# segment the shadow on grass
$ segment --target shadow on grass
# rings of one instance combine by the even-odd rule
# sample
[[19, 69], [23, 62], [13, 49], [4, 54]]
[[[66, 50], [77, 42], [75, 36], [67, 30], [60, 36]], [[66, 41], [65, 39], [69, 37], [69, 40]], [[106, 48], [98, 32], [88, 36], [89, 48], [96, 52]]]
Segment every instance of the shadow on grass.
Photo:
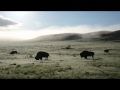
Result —
[[102, 58], [98, 57], [94, 58], [88, 58], [84, 60], [102, 60]]

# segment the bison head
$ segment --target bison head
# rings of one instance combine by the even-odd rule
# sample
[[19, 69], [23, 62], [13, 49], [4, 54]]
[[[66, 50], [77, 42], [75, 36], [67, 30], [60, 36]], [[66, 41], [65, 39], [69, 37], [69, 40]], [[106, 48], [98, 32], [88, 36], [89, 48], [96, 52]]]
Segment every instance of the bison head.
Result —
[[84, 57], [82, 53], [80, 53], [81, 58]]
[[37, 57], [34, 58], [37, 60], [39, 60], [39, 58]]

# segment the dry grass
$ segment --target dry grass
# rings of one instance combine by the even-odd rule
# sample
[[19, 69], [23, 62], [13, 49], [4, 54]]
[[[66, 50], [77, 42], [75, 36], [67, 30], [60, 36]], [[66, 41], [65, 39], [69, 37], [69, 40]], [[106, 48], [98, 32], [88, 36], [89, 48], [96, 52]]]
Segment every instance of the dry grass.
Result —
[[[13, 79], [39, 79], [86, 79], [120, 79], [120, 63], [119, 59], [120, 55], [120, 43], [104, 42], [81, 42], [72, 40], [70, 41], [66, 41], [46, 42], [41, 42], [31, 43], [33, 42], [27, 43], [15, 43], [13, 46], [13, 43], [8, 43], [10, 44], [5, 43], [0, 45], [0, 78], [3, 79], [1, 78], [8, 79], [6, 78]], [[34, 58], [38, 51], [45, 51], [50, 53], [50, 55], [49, 60], [46, 60], [38, 61], [33, 58], [29, 57], [27, 57], [28, 54], [33, 56]], [[79, 53], [84, 50], [88, 50], [96, 52], [95, 53], [95, 57], [93, 60], [90, 56], [87, 60], [83, 58], [80, 58]], [[9, 52], [14, 49], [20, 52], [20, 54], [16, 55], [9, 55]], [[108, 49], [106, 48], [111, 49], [109, 54], [104, 54], [104, 49]], [[70, 45], [71, 47], [71, 49], [65, 49], [66, 45], [67, 46]]]

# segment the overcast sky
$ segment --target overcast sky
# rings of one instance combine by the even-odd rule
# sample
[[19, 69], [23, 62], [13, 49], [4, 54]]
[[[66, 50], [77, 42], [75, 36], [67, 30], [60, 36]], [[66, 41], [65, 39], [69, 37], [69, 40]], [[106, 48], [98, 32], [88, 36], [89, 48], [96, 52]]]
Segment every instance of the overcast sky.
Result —
[[0, 39], [28, 39], [36, 37], [42, 35], [52, 34], [61, 33], [85, 33], [99, 31], [104, 30], [111, 31], [120, 30], [120, 11], [0, 11]]

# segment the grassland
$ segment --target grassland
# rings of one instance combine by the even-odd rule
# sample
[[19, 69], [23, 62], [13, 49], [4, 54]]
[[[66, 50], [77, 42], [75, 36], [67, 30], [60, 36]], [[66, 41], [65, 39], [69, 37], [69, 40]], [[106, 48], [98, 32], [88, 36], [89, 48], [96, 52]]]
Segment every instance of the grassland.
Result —
[[[89, 41], [85, 42], [79, 41], [69, 40], [71, 41], [62, 41], [34, 42], [35, 43], [30, 42], [2, 43], [0, 45], [0, 79], [120, 79], [120, 43], [118, 42], [102, 42], [92, 41], [94, 42]], [[50, 56], [48, 60], [43, 59], [38, 61], [34, 59], [35, 56], [38, 51], [44, 51], [49, 52]], [[96, 52], [95, 53], [95, 57], [93, 60], [90, 56], [88, 59], [81, 58], [79, 54], [79, 53], [84, 50], [88, 50]], [[12, 50], [17, 50], [20, 54], [15, 55], [11, 55], [8, 53]], [[104, 54], [103, 50], [105, 49], [111, 49], [109, 54]], [[65, 49], [66, 45], [67, 46], [70, 45], [72, 49]], [[28, 54], [33, 56], [33, 58], [29, 58]]]

